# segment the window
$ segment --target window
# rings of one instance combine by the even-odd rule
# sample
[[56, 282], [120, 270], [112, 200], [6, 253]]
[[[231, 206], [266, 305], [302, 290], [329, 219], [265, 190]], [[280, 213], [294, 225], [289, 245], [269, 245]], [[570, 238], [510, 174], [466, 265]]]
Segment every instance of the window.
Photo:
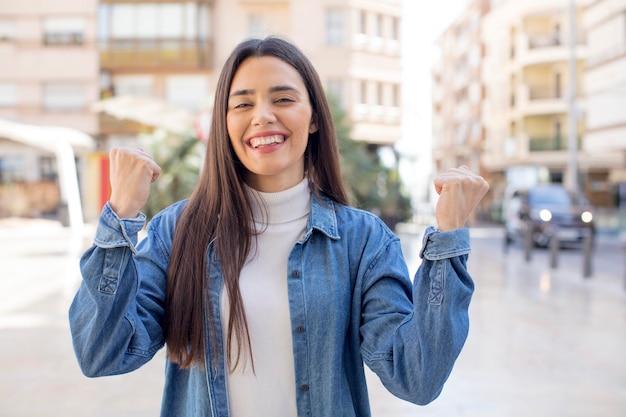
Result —
[[266, 20], [264, 16], [259, 14], [251, 14], [248, 18], [248, 35], [251, 37], [264, 37], [266, 33]]
[[555, 147], [556, 150], [560, 150], [563, 149], [562, 146], [562, 126], [560, 121], [555, 119], [554, 123]]
[[75, 84], [50, 84], [44, 85], [43, 94], [43, 106], [46, 111], [76, 111], [85, 109], [87, 102], [84, 86]]
[[154, 97], [154, 77], [146, 75], [126, 75], [124, 76], [116, 76], [113, 81], [115, 95], [119, 96], [128, 95], [142, 97]]
[[362, 9], [359, 13], [359, 23], [357, 32], [361, 34], [367, 34], [367, 12], [363, 10]]
[[6, 155], [0, 157], [0, 184], [5, 184], [24, 180], [25, 166], [24, 160], [23, 156], [19, 155]]
[[42, 180], [54, 181], [58, 179], [58, 174], [56, 164], [56, 158], [49, 156], [39, 156], [39, 173]]
[[554, 89], [555, 98], [561, 98], [562, 96], [562, 80], [561, 73], [558, 72], [554, 74], [554, 85], [555, 91]]
[[[156, 29], [155, 37], [175, 39], [178, 38], [184, 38], [186, 33], [185, 25], [191, 24], [191, 22], [185, 22], [184, 16], [185, 16], [183, 4], [170, 3], [172, 4], [165, 3], [158, 5], [157, 17], [160, 28]], [[141, 21], [145, 20], [140, 10]]]
[[391, 22], [391, 39], [396, 41], [400, 40], [400, 19], [396, 17], [392, 17]]
[[205, 24], [207, 20], [205, 15], [206, 9], [202, 7], [198, 7], [192, 3], [163, 3], [121, 4], [111, 4], [106, 7], [100, 6], [99, 17], [99, 30], [101, 38], [128, 39], [178, 39], [182, 38], [193, 39], [201, 32], [206, 33], [206, 27], [199, 28], [198, 23]]
[[330, 98], [330, 99], [335, 101], [341, 108], [345, 107], [344, 84], [342, 80], [329, 80], [327, 84], [327, 94]]
[[196, 111], [204, 104], [207, 99], [209, 89], [208, 84], [208, 80], [205, 76], [197, 75], [180, 75], [176, 76], [170, 76], [166, 78], [165, 87], [165, 95], [168, 102], [176, 106], [192, 111]]
[[344, 15], [342, 10], [335, 9], [331, 9], [326, 11], [326, 41], [327, 45], [336, 46], [343, 45], [344, 41]]
[[116, 4], [110, 11], [111, 38], [135, 38], [135, 18], [134, 14], [135, 10], [134, 5], [130, 4]]
[[13, 21], [6, 18], [0, 18], [0, 42], [7, 41], [11, 41], [15, 39], [15, 26]]
[[372, 109], [372, 114], [375, 118], [380, 119], [384, 116], [385, 112], [384, 104], [385, 102], [385, 84], [382, 82], [376, 82], [375, 85], [375, 102], [374, 100], [375, 105]]
[[383, 20], [383, 15], [379, 14], [377, 15], [376, 16], [376, 20], [375, 33], [376, 37], [378, 37], [382, 38], [383, 36], [383, 24], [384, 18]]
[[396, 107], [396, 108], [400, 107], [400, 85], [396, 84], [393, 84], [392, 89], [392, 99], [391, 103], [392, 107]]
[[359, 92], [359, 103], [363, 104], [367, 104], [367, 82], [365, 81], [360, 81]]
[[15, 107], [17, 104], [17, 88], [16, 84], [12, 83], [0, 83], [0, 108], [5, 107]]
[[382, 82], [378, 82], [380, 83], [377, 83], [376, 96], [376, 105], [381, 106], [383, 106], [384, 102], [384, 85]]
[[82, 45], [85, 41], [84, 37], [85, 31], [85, 23], [84, 19], [76, 18], [51, 17], [44, 20], [43, 29], [43, 43], [46, 45]]

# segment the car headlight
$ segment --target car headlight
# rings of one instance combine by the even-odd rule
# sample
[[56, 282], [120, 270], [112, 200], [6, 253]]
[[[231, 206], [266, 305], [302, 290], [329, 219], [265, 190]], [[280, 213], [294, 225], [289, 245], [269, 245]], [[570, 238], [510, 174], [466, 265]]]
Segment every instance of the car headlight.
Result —
[[552, 213], [547, 209], [542, 209], [539, 213], [539, 218], [544, 221], [547, 222], [549, 222], [552, 218]]
[[593, 219], [593, 215], [591, 212], [587, 211], [586, 211], [581, 214], [581, 220], [585, 223], [590, 223]]

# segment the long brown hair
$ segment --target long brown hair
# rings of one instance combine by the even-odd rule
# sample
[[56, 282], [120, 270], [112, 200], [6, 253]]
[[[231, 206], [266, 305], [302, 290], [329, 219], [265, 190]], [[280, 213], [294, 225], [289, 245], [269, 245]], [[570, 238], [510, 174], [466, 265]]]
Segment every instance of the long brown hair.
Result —
[[[230, 303], [227, 344], [227, 355], [229, 367], [234, 370], [239, 362], [242, 350], [251, 356], [251, 346], [246, 317], [239, 288], [239, 275], [249, 253], [254, 235], [252, 211], [243, 186], [245, 169], [235, 154], [230, 142], [226, 122], [228, 98], [233, 77], [243, 61], [251, 57], [273, 56], [285, 61], [298, 71], [307, 88], [317, 131], [310, 135], [305, 153], [305, 171], [314, 195], [324, 194], [336, 202], [348, 205], [348, 199], [340, 171], [338, 146], [330, 109], [319, 77], [310, 61], [297, 47], [279, 37], [246, 40], [237, 46], [225, 63], [217, 84], [213, 113], [202, 175], [177, 223], [169, 265], [165, 305], [164, 331], [170, 360], [185, 368], [205, 365], [204, 328], [206, 314], [210, 323], [219, 306], [206, 304], [211, 302], [207, 294], [213, 284], [207, 277], [207, 252], [210, 242], [214, 245], [213, 253], [219, 260]], [[217, 337], [215, 327], [211, 324], [208, 329], [215, 351], [213, 362], [217, 363]], [[231, 357], [233, 333], [237, 340], [236, 358]]]

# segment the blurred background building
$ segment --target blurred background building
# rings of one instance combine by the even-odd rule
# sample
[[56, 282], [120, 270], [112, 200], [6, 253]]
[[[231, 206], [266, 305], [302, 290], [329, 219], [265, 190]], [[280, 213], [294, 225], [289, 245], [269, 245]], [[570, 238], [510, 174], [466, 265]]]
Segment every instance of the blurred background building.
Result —
[[[95, 144], [90, 137], [99, 131], [97, 116], [88, 107], [98, 99], [99, 62], [96, 36], [97, 2], [92, 0], [70, 0], [62, 2], [51, 2], [42, 0], [17, 2], [2, 0], [0, 4], [0, 104], [0, 119], [20, 124], [0, 124], [0, 215], [32, 216], [55, 211], [77, 200], [69, 177], [77, 175], [71, 154], [75, 155], [81, 178], [86, 171], [86, 159]], [[52, 130], [43, 127], [52, 125], [71, 128], [60, 137]], [[62, 164], [60, 158], [68, 153], [55, 149], [62, 146], [67, 141], [69, 155]], [[70, 209], [80, 211], [80, 205], [72, 204]], [[60, 184], [59, 179], [66, 177], [66, 181]]]
[[[522, 2], [513, 0], [469, 1], [464, 12], [439, 38], [441, 57], [433, 70], [433, 140], [435, 168], [440, 170], [459, 163], [466, 163], [483, 174], [492, 186], [480, 214], [493, 220], [500, 220], [500, 207], [506, 186], [512, 182], [537, 181], [537, 175], [510, 175], [536, 169], [548, 172], [546, 180], [580, 189], [599, 210], [610, 211], [624, 205], [626, 154], [626, 117], [623, 111], [626, 97], [626, 2], [618, 0], [531, 0]], [[575, 146], [567, 146], [572, 138]]]
[[[570, 155], [568, 151], [568, 96], [572, 82], [579, 88], [582, 77], [587, 50], [582, 30], [577, 32], [575, 47], [570, 48], [569, 40], [570, 26], [567, 0], [532, 0], [526, 2], [504, 1], [494, 4], [482, 27], [486, 51], [483, 75], [488, 81], [482, 121], [486, 132], [485, 147], [482, 160], [492, 180], [495, 199], [504, 192], [507, 168], [514, 166], [544, 166], [549, 168], [551, 182], [563, 182], [567, 177], [568, 162]], [[577, 149], [577, 163], [586, 160], [581, 148], [584, 125], [584, 117], [578, 117], [576, 125]], [[575, 53], [577, 72], [571, 75], [568, 65], [570, 53]], [[583, 116], [585, 102], [582, 96], [577, 96], [577, 107]], [[580, 23], [581, 9], [579, 4], [576, 12], [576, 22]]]
[[[189, 0], [70, 0], [59, 2], [32, 0], [17, 3], [0, 0], [0, 118], [36, 125], [57, 125], [73, 127], [95, 138], [95, 149], [75, 149], [86, 217], [94, 218], [108, 197], [108, 150], [113, 146], [137, 144], [137, 134], [162, 127], [176, 133], [194, 132], [194, 125], [206, 123], [217, 77], [224, 61], [237, 43], [246, 38], [276, 34], [295, 41], [315, 63], [327, 91], [347, 113], [353, 139], [371, 144], [373, 152], [382, 146], [390, 147], [401, 138], [401, 30], [402, 0], [339, 0], [319, 2], [304, 0], [263, 1]], [[0, 145], [0, 187], [8, 188], [8, 184], [36, 182], [54, 178], [55, 162], [49, 154], [31, 147], [27, 149], [10, 137], [4, 137]], [[0, 214], [18, 214], [0, 197]]]
[[586, 33], [588, 58], [583, 75], [582, 85], [586, 103], [585, 126], [583, 148], [589, 159], [585, 166], [588, 170], [587, 189], [598, 205], [626, 210], [626, 110], [626, 43], [626, 0], [598, 0], [588, 5], [584, 10], [581, 30]]
[[[345, 113], [352, 139], [368, 144], [369, 152], [397, 159], [403, 156], [394, 147], [402, 137], [403, 93], [403, 53], [422, 54], [407, 47], [412, 39], [401, 39], [402, 27], [413, 23], [403, 19], [403, 0], [283, 0], [270, 2], [251, 0], [66, 0], [62, 2], [0, 0], [0, 122], [0, 182], [0, 216], [59, 215], [73, 210], [71, 189], [61, 179], [78, 176], [85, 219], [94, 219], [109, 196], [107, 151], [113, 146], [135, 146], [140, 135], [160, 129], [181, 136], [201, 136], [210, 117], [213, 92], [219, 70], [233, 47], [244, 38], [277, 34], [296, 42], [316, 65], [328, 93]], [[598, 209], [610, 211], [626, 205], [626, 72], [626, 0], [469, 0], [461, 13], [438, 38], [439, 59], [432, 68], [432, 160], [435, 174], [463, 163], [487, 178], [492, 187], [474, 219], [501, 220], [500, 207], [506, 186], [517, 173], [540, 168], [549, 180], [580, 188]], [[59, 135], [48, 126], [64, 126], [74, 133]], [[424, 147], [424, 137], [415, 139], [416, 148]]]
[[489, 0], [476, 0], [469, 3], [466, 8], [453, 24], [442, 33], [437, 42], [440, 53], [439, 60], [435, 62], [432, 70], [433, 80], [432, 94], [433, 110], [432, 115], [433, 165], [436, 172], [442, 172], [450, 168], [466, 165], [473, 171], [479, 173], [489, 180], [489, 172], [481, 161], [485, 139], [485, 130], [482, 120], [482, 106], [485, 99], [485, 83], [482, 72], [483, 62], [485, 58], [485, 48], [481, 33], [482, 23], [489, 9]]

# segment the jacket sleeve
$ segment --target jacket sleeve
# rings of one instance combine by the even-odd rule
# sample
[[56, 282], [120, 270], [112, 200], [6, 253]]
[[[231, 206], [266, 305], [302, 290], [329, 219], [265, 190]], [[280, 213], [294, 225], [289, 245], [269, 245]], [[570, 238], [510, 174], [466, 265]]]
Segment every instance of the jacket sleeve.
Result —
[[466, 263], [470, 250], [468, 229], [461, 229], [441, 233], [432, 227], [425, 232], [421, 253], [422, 262], [411, 284], [397, 239], [390, 241], [373, 260], [363, 281], [361, 312], [361, 352], [365, 362], [379, 377], [387, 389], [396, 396], [413, 403], [424, 405], [434, 400], [440, 393], [467, 338], [469, 327], [468, 310], [474, 284], [467, 270]]
[[141, 215], [135, 219], [119, 219], [107, 203], [102, 211], [93, 244], [83, 255], [80, 261], [80, 268], [83, 279], [69, 310], [70, 327], [75, 353], [82, 372], [91, 377], [120, 374], [135, 370], [150, 360], [165, 343], [162, 328], [168, 252], [150, 223], [148, 227], [148, 236], [137, 245], [138, 233], [145, 223], [145, 216]]

